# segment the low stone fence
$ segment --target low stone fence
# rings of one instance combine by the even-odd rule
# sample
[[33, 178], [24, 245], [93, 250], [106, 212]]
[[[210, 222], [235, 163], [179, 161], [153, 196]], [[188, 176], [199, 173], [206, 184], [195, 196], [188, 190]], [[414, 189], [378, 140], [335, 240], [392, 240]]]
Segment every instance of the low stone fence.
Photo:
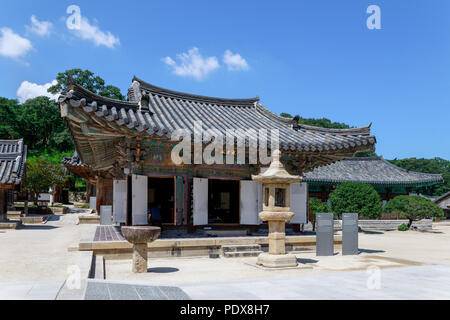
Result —
[[[358, 224], [361, 230], [369, 230], [390, 231], [397, 230], [398, 226], [402, 224], [408, 224], [408, 219], [402, 219], [394, 220], [388, 219], [390, 220], [359, 220]], [[432, 219], [424, 219], [419, 221], [413, 222], [413, 228], [415, 227], [420, 230], [432, 230]], [[342, 220], [334, 220], [334, 231], [342, 231]], [[310, 221], [304, 228], [305, 231], [312, 231], [312, 225]]]
[[[397, 230], [398, 226], [402, 224], [408, 224], [408, 219], [400, 219], [398, 220], [359, 220], [358, 224], [361, 230], [373, 230], [388, 231]], [[424, 219], [422, 220], [413, 222], [412, 227], [415, 227], [420, 230], [432, 230], [432, 219]], [[334, 230], [342, 230], [342, 220], [334, 220]]]

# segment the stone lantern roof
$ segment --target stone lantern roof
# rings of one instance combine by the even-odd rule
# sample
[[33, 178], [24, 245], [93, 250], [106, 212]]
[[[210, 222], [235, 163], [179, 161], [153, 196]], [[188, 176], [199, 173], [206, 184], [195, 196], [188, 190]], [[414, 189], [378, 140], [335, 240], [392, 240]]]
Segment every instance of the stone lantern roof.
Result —
[[258, 175], [252, 175], [252, 179], [259, 182], [263, 183], [284, 184], [290, 184], [300, 182], [302, 178], [301, 176], [293, 175], [289, 174], [285, 169], [283, 165], [280, 160], [281, 151], [277, 149], [272, 152], [272, 161], [270, 167], [264, 172]]

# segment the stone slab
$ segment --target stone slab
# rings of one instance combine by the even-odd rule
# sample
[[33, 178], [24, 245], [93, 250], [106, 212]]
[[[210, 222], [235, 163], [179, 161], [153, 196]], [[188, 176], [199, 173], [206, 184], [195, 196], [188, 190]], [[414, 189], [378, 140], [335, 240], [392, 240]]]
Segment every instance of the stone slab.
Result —
[[133, 284], [119, 283], [100, 281], [89, 281], [86, 288], [85, 300], [190, 300], [190, 297], [181, 289], [177, 287], [165, 286], [149, 286]]

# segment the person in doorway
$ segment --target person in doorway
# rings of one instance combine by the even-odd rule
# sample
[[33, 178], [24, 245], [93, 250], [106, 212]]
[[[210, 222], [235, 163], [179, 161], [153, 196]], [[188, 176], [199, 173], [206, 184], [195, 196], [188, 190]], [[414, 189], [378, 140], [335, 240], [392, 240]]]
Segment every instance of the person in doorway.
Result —
[[153, 207], [149, 209], [150, 213], [149, 215], [149, 219], [151, 223], [151, 225], [161, 227], [162, 229], [162, 219], [160, 207], [159, 206], [157, 207]]

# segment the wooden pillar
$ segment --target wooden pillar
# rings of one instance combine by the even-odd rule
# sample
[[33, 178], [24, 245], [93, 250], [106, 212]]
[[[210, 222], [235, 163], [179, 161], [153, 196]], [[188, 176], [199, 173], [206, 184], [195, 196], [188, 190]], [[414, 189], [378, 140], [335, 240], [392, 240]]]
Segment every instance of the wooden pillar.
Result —
[[105, 205], [113, 205], [113, 180], [111, 179], [107, 179], [100, 177], [99, 177], [97, 181], [96, 192], [96, 210], [98, 215], [100, 211], [100, 206]]
[[86, 181], [87, 183], [86, 194], [86, 198], [89, 203], [89, 201], [90, 197], [94, 196], [94, 185], [92, 184], [88, 181]]
[[392, 197], [392, 190], [391, 188], [387, 188], [386, 191], [386, 201], [389, 201]]
[[7, 221], [7, 197], [6, 190], [0, 189], [0, 221]]
[[328, 196], [327, 192], [326, 187], [322, 186], [321, 189], [321, 201], [323, 202], [327, 202], [328, 198]]
[[193, 226], [192, 215], [192, 207], [193, 205], [192, 200], [193, 202], [192, 195], [193, 180], [190, 176], [187, 179], [187, 205], [187, 227], [188, 233], [195, 233], [196, 229], [194, 225]]

